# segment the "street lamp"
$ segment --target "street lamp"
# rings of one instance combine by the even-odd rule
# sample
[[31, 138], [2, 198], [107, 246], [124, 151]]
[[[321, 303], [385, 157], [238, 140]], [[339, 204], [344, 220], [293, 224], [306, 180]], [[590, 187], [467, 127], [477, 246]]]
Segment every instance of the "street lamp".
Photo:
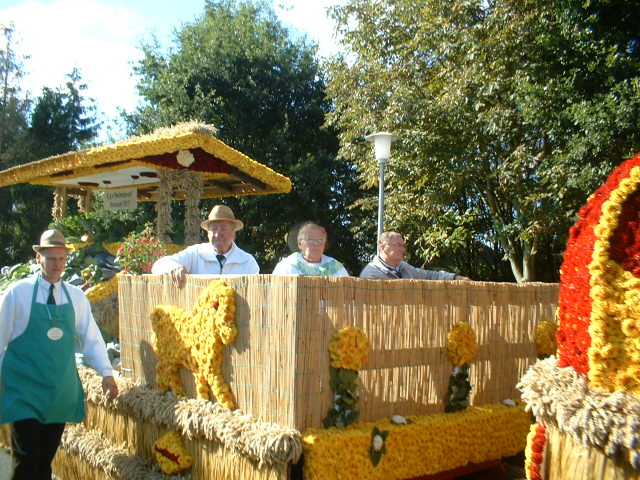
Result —
[[390, 156], [391, 143], [401, 138], [388, 132], [380, 132], [364, 137], [368, 141], [374, 143], [376, 159], [379, 165], [380, 174], [379, 181], [378, 208], [378, 233], [377, 238], [379, 242], [380, 237], [384, 230], [384, 192], [385, 166]]

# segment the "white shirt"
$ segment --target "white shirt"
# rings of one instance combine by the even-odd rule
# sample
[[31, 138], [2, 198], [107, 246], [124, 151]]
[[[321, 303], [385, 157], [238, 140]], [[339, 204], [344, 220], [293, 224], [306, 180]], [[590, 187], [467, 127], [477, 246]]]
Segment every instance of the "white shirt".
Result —
[[[81, 289], [65, 282], [66, 287], [73, 305], [75, 317], [75, 338], [76, 352], [82, 353], [86, 361], [97, 370], [101, 376], [112, 376], [113, 372], [104, 341], [92, 314], [89, 300]], [[31, 303], [34, 286], [38, 276], [34, 275], [11, 284], [0, 298], [0, 372], [8, 343], [24, 333], [27, 327], [31, 311]], [[37, 303], [46, 304], [51, 283], [40, 277], [36, 299]], [[54, 296], [56, 304], [60, 305], [68, 303], [60, 281], [54, 284]]]
[[[320, 263], [314, 263], [306, 261], [299, 253], [294, 253], [284, 258], [275, 266], [273, 273], [275, 275], [304, 275], [305, 273], [301, 272], [297, 267], [297, 263], [300, 262], [312, 266], [318, 266], [326, 264], [335, 260], [331, 257], [327, 256], [323, 254]], [[341, 268], [331, 275], [336, 277], [349, 276], [348, 271], [340, 264]]]
[[175, 254], [160, 258], [152, 265], [152, 274], [160, 275], [169, 273], [179, 266], [184, 266], [188, 274], [227, 274], [231, 275], [252, 274], [259, 274], [259, 267], [253, 256], [242, 250], [233, 242], [230, 250], [224, 254], [226, 259], [223, 264], [222, 272], [212, 244], [208, 242], [190, 246], [183, 250]]

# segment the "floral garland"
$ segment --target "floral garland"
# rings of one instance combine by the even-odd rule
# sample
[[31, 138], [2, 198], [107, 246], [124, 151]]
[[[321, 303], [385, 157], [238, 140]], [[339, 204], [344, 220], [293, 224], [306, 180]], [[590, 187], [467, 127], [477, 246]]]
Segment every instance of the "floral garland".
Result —
[[545, 358], [556, 353], [557, 345], [557, 323], [552, 320], [544, 320], [536, 327], [536, 344], [537, 354], [539, 358]]
[[[521, 406], [511, 407], [500, 404], [488, 404], [481, 407], [470, 407], [463, 411], [449, 414], [430, 414], [410, 417], [412, 423], [396, 424], [390, 419], [383, 419], [376, 422], [359, 422], [346, 428], [308, 429], [302, 433], [304, 457], [304, 478], [308, 480], [413, 478], [448, 471], [471, 463], [479, 463], [517, 454], [525, 448], [527, 434], [531, 423], [530, 416]], [[371, 449], [376, 447], [383, 448], [388, 452], [374, 465], [371, 458]], [[380, 437], [387, 432], [382, 439], [374, 442], [376, 428]]]
[[233, 289], [220, 280], [214, 280], [199, 296], [193, 309], [190, 313], [179, 307], [162, 305], [156, 306], [151, 315], [152, 326], [154, 333], [154, 346], [158, 357], [156, 382], [158, 388], [162, 393], [170, 389], [177, 397], [184, 397], [185, 393], [179, 371], [182, 366], [193, 372], [196, 378], [198, 398], [210, 399], [211, 393], [218, 403], [230, 409], [235, 409], [235, 402], [230, 388], [223, 377], [221, 368], [223, 347], [235, 341], [237, 330], [234, 319], [236, 307]]
[[544, 458], [544, 452], [547, 442], [545, 425], [536, 423], [531, 426], [530, 432], [527, 438], [527, 446], [525, 450], [525, 470], [527, 480], [543, 480], [542, 470]]
[[357, 408], [358, 397], [356, 393], [357, 387], [358, 371], [364, 367], [368, 358], [369, 342], [365, 333], [357, 327], [347, 326], [335, 333], [328, 347], [331, 359], [330, 376], [330, 383], [335, 393], [335, 403], [329, 410], [326, 417], [323, 421], [325, 428], [333, 426], [342, 427], [353, 423], [359, 418], [359, 412]]
[[465, 409], [469, 404], [469, 397], [471, 390], [471, 385], [469, 381], [469, 373], [470, 363], [476, 355], [478, 347], [475, 331], [467, 322], [458, 322], [453, 327], [448, 334], [447, 350], [450, 360], [454, 365], [454, 369], [449, 379], [449, 384], [445, 404], [445, 412], [453, 412]]
[[90, 303], [94, 304], [99, 302], [105, 299], [114, 293], [118, 293], [118, 279], [116, 274], [113, 277], [106, 281], [98, 284], [91, 287], [84, 292], [89, 299]]
[[179, 434], [174, 431], [170, 431], [155, 442], [153, 446], [153, 451], [157, 461], [162, 471], [169, 475], [177, 473], [191, 467], [193, 463], [193, 458], [187, 450]]

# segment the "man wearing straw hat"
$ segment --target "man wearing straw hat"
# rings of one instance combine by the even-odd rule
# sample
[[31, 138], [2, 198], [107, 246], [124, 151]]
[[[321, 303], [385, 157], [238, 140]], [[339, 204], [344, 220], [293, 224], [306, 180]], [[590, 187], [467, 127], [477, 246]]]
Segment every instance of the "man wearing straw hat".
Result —
[[396, 232], [388, 231], [381, 234], [378, 242], [379, 252], [370, 263], [366, 265], [360, 274], [360, 278], [383, 279], [415, 279], [438, 280], [462, 280], [469, 281], [469, 278], [445, 271], [439, 271], [425, 270], [412, 266], [403, 260], [406, 250], [406, 245], [403, 236]]
[[209, 242], [193, 245], [175, 254], [158, 259], [152, 267], [152, 274], [170, 274], [175, 287], [181, 288], [185, 285], [187, 273], [192, 274], [227, 274], [231, 275], [248, 274], [259, 274], [259, 267], [253, 256], [239, 248], [235, 243], [236, 233], [244, 227], [243, 222], [235, 218], [233, 211], [225, 205], [217, 205], [212, 208], [207, 219], [201, 223], [201, 227], [207, 231]]
[[80, 422], [84, 417], [84, 392], [78, 375], [75, 358], [75, 351], [82, 353], [86, 360], [103, 376], [102, 389], [110, 402], [119, 394], [104, 341], [92, 315], [90, 303], [82, 290], [61, 280], [68, 252], [63, 234], [56, 230], [47, 230], [42, 235], [39, 244], [33, 246], [40, 269], [38, 274], [11, 284], [0, 301], [0, 423], [10, 423], [13, 455], [15, 463], [13, 479], [51, 479], [51, 463], [59, 445], [66, 422]]

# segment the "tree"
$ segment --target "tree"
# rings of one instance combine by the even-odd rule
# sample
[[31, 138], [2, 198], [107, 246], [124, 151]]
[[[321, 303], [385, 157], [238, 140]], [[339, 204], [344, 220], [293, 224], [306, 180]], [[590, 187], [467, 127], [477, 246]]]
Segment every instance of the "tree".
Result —
[[[325, 114], [331, 106], [325, 98], [325, 82], [315, 55], [316, 48], [304, 39], [293, 40], [267, 4], [217, 0], [207, 1], [202, 16], [176, 33], [174, 47], [165, 53], [157, 41], [143, 47], [144, 58], [135, 69], [140, 78], [138, 88], [146, 103], [126, 117], [131, 130], [137, 133], [147, 133], [155, 128], [193, 119], [216, 125], [221, 140], [280, 173], [290, 176], [294, 190], [288, 195], [273, 195], [224, 200], [245, 223], [246, 227], [239, 235], [239, 241], [248, 251], [255, 252], [263, 272], [269, 272], [287, 247], [283, 237], [292, 223], [308, 219], [324, 222], [335, 230], [338, 241], [331, 252], [354, 272], [360, 268], [360, 253], [349, 229], [357, 220], [348, 208], [357, 192], [352, 164], [335, 161], [338, 145], [336, 131], [323, 126]], [[216, 200], [201, 203], [203, 217]]]
[[36, 146], [34, 153], [37, 158], [42, 158], [53, 155], [67, 152], [85, 147], [97, 136], [99, 127], [95, 115], [96, 110], [92, 99], [85, 99], [81, 94], [88, 88], [82, 81], [80, 73], [76, 68], [67, 76], [66, 91], [60, 88], [54, 89], [45, 86], [36, 102], [33, 110], [29, 129], [30, 139]]
[[[27, 118], [29, 125], [21, 130], [21, 142], [14, 141], [14, 147], [6, 149], [8, 166], [21, 164], [84, 147], [97, 135], [98, 126], [95, 121], [95, 107], [82, 96], [81, 92], [87, 88], [82, 82], [79, 72], [75, 69], [68, 77], [66, 88], [43, 88], [42, 93], [33, 103], [33, 110]], [[0, 230], [0, 239], [5, 246], [0, 253], [0, 264], [5, 265], [20, 262], [34, 255], [31, 246], [48, 227], [52, 219], [50, 215], [53, 203], [52, 188], [25, 184], [19, 184], [1, 189], [6, 208], [2, 210], [2, 226]]]
[[[357, 165], [361, 181], [368, 187], [375, 185], [376, 173], [369, 146], [360, 139], [376, 130], [389, 130], [404, 138], [394, 149], [388, 186], [387, 207], [393, 228], [408, 233], [420, 255], [478, 279], [502, 280], [504, 272], [495, 256], [506, 258], [516, 281], [556, 280], [566, 237], [578, 209], [614, 166], [639, 148], [640, 93], [637, 34], [633, 27], [640, 14], [637, 2], [590, 1], [478, 0], [352, 0], [333, 11], [347, 52], [329, 65], [328, 94], [336, 105], [329, 122], [341, 130], [341, 156]], [[362, 201], [358, 206], [369, 209], [374, 202]], [[620, 25], [613, 19], [625, 18]]]

